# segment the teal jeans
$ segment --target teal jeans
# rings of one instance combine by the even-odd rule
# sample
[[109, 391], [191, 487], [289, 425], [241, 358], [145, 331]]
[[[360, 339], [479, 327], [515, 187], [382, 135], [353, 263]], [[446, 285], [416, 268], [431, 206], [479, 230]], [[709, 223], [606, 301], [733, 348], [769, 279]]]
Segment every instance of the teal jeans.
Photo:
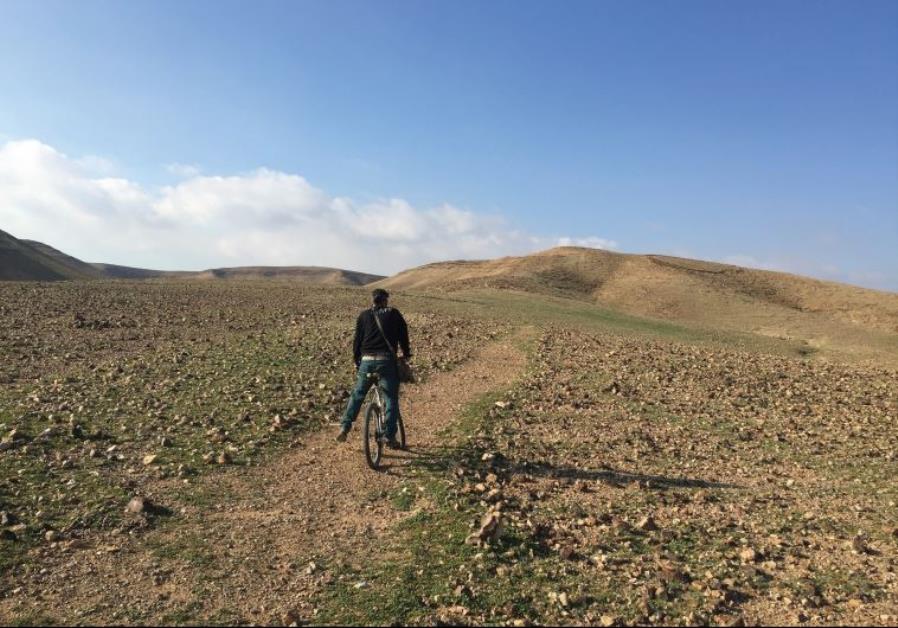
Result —
[[386, 430], [386, 437], [392, 439], [396, 436], [400, 414], [398, 395], [399, 391], [399, 380], [397, 366], [395, 360], [389, 359], [385, 360], [363, 360], [359, 366], [356, 386], [352, 392], [342, 420], [342, 429], [349, 430], [357, 417], [366, 396], [373, 382], [366, 375], [377, 372], [380, 376], [380, 386], [385, 398]]

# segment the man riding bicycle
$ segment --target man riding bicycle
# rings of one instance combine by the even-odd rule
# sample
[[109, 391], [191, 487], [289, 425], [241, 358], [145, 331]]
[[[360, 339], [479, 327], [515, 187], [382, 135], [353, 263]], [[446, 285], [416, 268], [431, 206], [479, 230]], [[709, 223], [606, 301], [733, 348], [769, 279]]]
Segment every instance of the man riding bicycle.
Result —
[[[389, 307], [389, 294], [384, 289], [375, 289], [372, 294], [373, 306], [360, 313], [357, 319], [353, 348], [354, 362], [358, 373], [356, 386], [352, 392], [342, 420], [341, 430], [336, 439], [339, 442], [345, 442], [372, 383], [369, 374], [376, 373], [380, 376], [380, 385], [386, 398], [386, 431], [387, 445], [394, 449], [402, 448], [396, 437], [400, 415], [398, 395], [400, 386], [397, 359], [408, 360], [411, 356], [407, 324], [399, 310]], [[396, 346], [401, 347], [402, 357], [396, 355]]]

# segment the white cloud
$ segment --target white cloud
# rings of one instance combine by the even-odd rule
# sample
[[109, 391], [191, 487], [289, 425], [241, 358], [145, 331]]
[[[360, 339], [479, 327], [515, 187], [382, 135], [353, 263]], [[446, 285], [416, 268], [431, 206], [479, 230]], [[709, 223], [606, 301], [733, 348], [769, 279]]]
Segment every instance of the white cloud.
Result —
[[617, 242], [598, 237], [562, 238], [530, 235], [514, 229], [503, 216], [479, 213], [446, 204], [421, 209], [398, 197], [362, 203], [349, 198], [331, 196], [298, 175], [263, 168], [231, 176], [202, 175], [197, 167], [170, 163], [167, 170], [183, 179], [174, 184], [153, 190], [128, 179], [112, 177], [112, 164], [97, 157], [74, 159], [37, 140], [20, 140], [0, 144], [0, 228], [17, 236], [38, 239], [85, 260], [163, 268], [197, 269], [233, 265], [322, 265], [389, 273], [422, 263], [444, 259], [481, 258], [524, 253], [562, 244], [617, 249]]
[[557, 246], [572, 246], [612, 250], [619, 248], [617, 241], [596, 237], [577, 238], [565, 237], [557, 238]]

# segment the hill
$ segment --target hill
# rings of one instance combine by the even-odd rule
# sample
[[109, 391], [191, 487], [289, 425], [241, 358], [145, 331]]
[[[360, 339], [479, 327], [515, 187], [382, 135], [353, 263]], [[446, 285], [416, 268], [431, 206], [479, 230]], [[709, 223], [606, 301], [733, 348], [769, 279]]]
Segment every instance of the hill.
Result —
[[351, 285], [358, 286], [384, 279], [384, 276], [333, 268], [310, 266], [219, 268], [200, 271], [164, 271], [101, 263], [87, 263], [64, 253], [44, 243], [28, 240], [21, 240], [0, 230], [0, 281], [47, 281], [101, 279], [126, 279], [133, 280], [156, 279], [197, 279], [202, 280], [225, 279], [245, 280], [266, 279], [277, 279], [331, 285]]
[[89, 265], [42, 243], [18, 239], [7, 233], [0, 230], [0, 280], [44, 280], [89, 279], [101, 277], [101, 273]]
[[398, 274], [374, 285], [403, 290], [462, 290], [494, 288], [565, 297], [586, 301], [630, 314], [709, 327], [741, 331], [787, 339], [804, 339], [813, 349], [833, 345], [873, 345], [885, 343], [895, 350], [898, 331], [898, 294], [879, 291], [789, 274], [668, 256], [624, 254], [576, 247], [561, 247], [531, 255], [482, 261], [457, 261], [424, 265]]

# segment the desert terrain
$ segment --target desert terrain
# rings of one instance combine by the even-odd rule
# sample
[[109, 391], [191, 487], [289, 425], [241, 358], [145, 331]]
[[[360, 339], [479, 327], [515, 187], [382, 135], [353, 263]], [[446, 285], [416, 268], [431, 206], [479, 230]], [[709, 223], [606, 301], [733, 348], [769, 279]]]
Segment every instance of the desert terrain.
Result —
[[371, 290], [343, 280], [314, 283], [277, 276], [179, 277], [0, 282], [0, 624], [407, 624], [790, 625], [891, 624], [898, 622], [898, 426], [898, 296], [804, 278], [687, 260], [556, 248], [528, 258], [432, 265], [383, 280], [410, 324], [419, 383], [402, 389], [409, 448], [390, 455], [383, 473], [367, 469], [357, 422], [348, 444], [332, 442], [353, 378], [350, 331]]

